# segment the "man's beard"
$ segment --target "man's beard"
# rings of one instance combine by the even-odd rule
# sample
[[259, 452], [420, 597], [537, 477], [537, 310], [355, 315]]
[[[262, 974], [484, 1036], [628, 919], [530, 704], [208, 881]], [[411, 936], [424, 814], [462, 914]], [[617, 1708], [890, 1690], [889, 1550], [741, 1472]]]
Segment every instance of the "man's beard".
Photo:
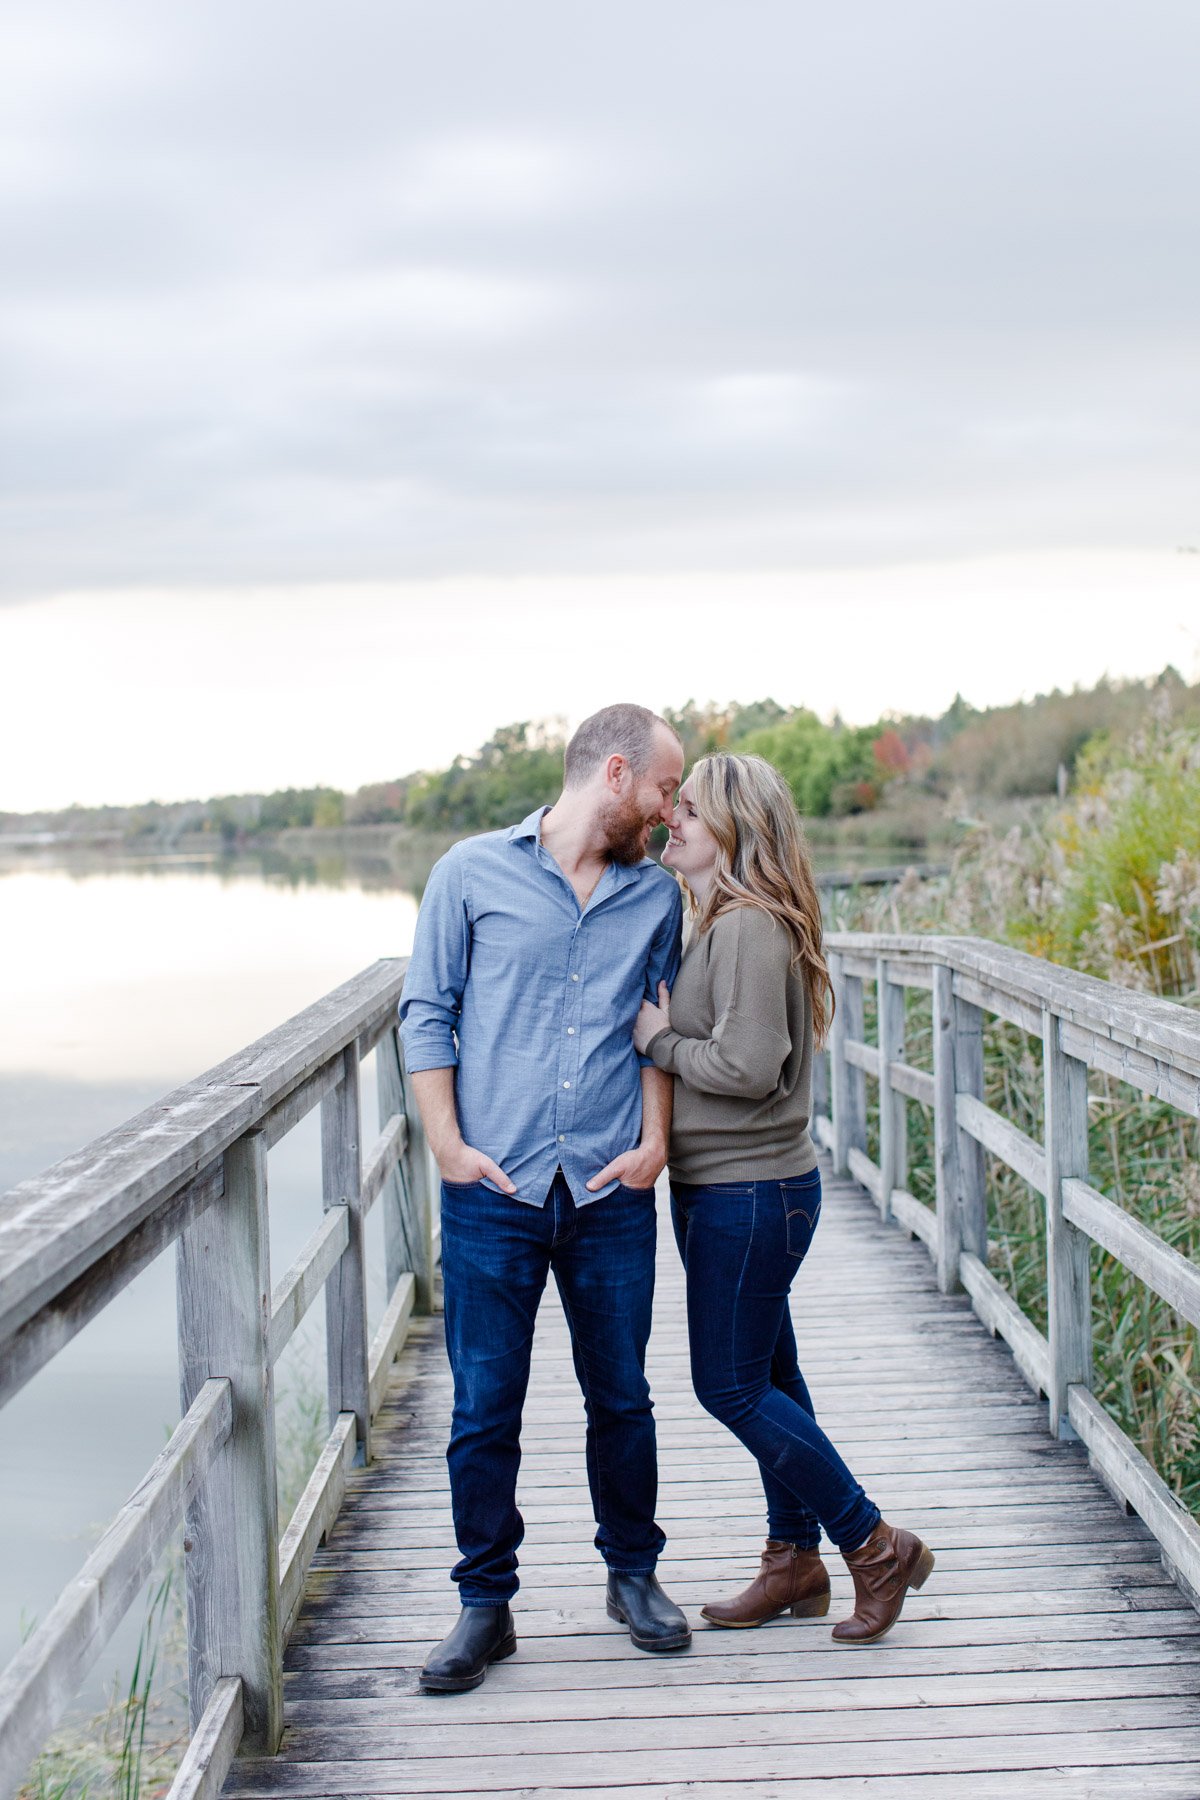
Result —
[[621, 866], [634, 866], [645, 858], [648, 839], [647, 826], [652, 823], [632, 798], [623, 804], [615, 803], [604, 821], [607, 850], [613, 861]]

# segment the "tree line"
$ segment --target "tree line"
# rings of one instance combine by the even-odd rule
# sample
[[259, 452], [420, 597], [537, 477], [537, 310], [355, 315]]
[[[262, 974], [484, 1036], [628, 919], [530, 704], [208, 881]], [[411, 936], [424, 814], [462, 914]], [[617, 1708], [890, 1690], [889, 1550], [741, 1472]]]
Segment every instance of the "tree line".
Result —
[[[1086, 745], [1129, 733], [1159, 695], [1165, 696], [1178, 716], [1200, 715], [1200, 685], [1190, 688], [1174, 669], [1148, 682], [1102, 682], [1092, 689], [1053, 693], [1007, 707], [978, 710], [959, 695], [940, 717], [890, 715], [868, 726], [851, 726], [836, 717], [826, 722], [803, 707], [787, 708], [770, 699], [745, 704], [701, 705], [692, 700], [664, 715], [682, 740], [687, 766], [709, 750], [724, 749], [761, 754], [786, 776], [801, 814], [810, 818], [844, 817], [877, 809], [898, 789], [917, 788], [947, 797], [958, 789], [973, 797], [995, 799], [1049, 795], [1070, 779]], [[560, 783], [564, 734], [552, 725], [524, 722], [499, 729], [477, 752], [459, 757], [446, 769], [409, 777], [390, 792], [368, 787], [346, 798], [345, 821], [400, 821], [427, 830], [467, 832], [496, 828], [553, 799]]]
[[[941, 716], [891, 715], [861, 727], [768, 699], [747, 703], [687, 703], [664, 714], [682, 740], [687, 765], [706, 752], [721, 748], [761, 754], [785, 774], [802, 815], [817, 820], [872, 812], [908, 793], [997, 800], [1053, 794], [1069, 783], [1086, 746], [1127, 735], [1154, 704], [1168, 703], [1176, 717], [1200, 719], [1200, 684], [1190, 687], [1172, 667], [1149, 681], [1110, 681], [996, 708], [976, 709], [959, 694]], [[565, 730], [561, 721], [520, 721], [500, 727], [478, 749], [459, 755], [444, 769], [411, 773], [346, 792], [325, 786], [130, 807], [79, 808], [38, 815], [0, 814], [0, 831], [40, 829], [71, 835], [150, 841], [202, 832], [231, 845], [292, 829], [394, 824], [420, 831], [461, 834], [501, 827], [554, 798], [560, 786]]]

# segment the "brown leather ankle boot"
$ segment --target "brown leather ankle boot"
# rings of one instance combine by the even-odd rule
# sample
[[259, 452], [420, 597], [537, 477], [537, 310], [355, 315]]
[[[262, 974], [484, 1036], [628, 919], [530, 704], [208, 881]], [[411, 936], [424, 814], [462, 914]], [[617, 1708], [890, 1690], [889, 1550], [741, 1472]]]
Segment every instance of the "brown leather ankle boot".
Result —
[[706, 1605], [701, 1608], [702, 1616], [715, 1625], [732, 1628], [745, 1628], [757, 1626], [788, 1611], [796, 1618], [817, 1618], [827, 1615], [830, 1603], [830, 1579], [818, 1551], [802, 1549], [784, 1541], [768, 1539], [761, 1557], [759, 1573], [749, 1587], [730, 1601]]
[[881, 1519], [866, 1543], [857, 1550], [843, 1554], [855, 1587], [855, 1610], [853, 1616], [833, 1627], [832, 1637], [840, 1642], [860, 1645], [873, 1642], [884, 1636], [899, 1617], [908, 1588], [920, 1589], [934, 1566], [934, 1556], [927, 1546], [912, 1533], [891, 1526]]

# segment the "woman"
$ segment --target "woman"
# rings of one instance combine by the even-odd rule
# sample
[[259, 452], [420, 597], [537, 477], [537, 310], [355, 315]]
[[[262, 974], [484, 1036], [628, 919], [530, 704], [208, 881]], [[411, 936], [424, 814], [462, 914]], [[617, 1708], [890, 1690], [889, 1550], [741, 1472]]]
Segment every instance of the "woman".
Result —
[[935, 1559], [918, 1537], [887, 1525], [817, 1423], [797, 1358], [788, 1292], [812, 1239], [821, 1206], [820, 1176], [809, 1132], [812, 1057], [833, 1012], [832, 988], [821, 951], [820, 909], [799, 820], [784, 778], [762, 758], [721, 753], [699, 760], [680, 792], [662, 862], [683, 878], [694, 925], [673, 992], [661, 986], [659, 1007], [644, 1001], [635, 1029], [636, 1047], [676, 1078], [670, 1158], [673, 1221], [686, 1272], [692, 1377], [698, 1398], [757, 1457], [767, 1502], [768, 1538], [756, 1579], [737, 1598], [701, 1609], [713, 1625], [753, 1627], [788, 1610], [796, 1618], [821, 1617], [830, 1609], [829, 1578], [817, 1548], [822, 1528], [838, 1547], [854, 1577], [855, 1613], [832, 1630], [837, 1641], [861, 1645], [882, 1638], [899, 1615], [907, 1589], [923, 1586]]

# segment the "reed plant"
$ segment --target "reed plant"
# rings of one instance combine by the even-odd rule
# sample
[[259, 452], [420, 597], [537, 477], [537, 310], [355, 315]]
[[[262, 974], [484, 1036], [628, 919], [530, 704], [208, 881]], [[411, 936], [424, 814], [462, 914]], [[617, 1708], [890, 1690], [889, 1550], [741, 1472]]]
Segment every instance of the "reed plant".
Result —
[[275, 1392], [276, 1460], [278, 1529], [282, 1535], [325, 1446], [329, 1430], [325, 1385], [315, 1359], [314, 1341], [302, 1332], [291, 1346], [295, 1352], [277, 1381]]
[[[948, 876], [924, 882], [912, 876], [890, 890], [835, 893], [829, 922], [834, 929], [968, 934], [992, 938], [1133, 989], [1200, 1006], [1200, 732], [1174, 722], [1164, 707], [1124, 743], [1097, 740], [1079, 758], [1076, 789], [1064, 806], [1000, 833], [980, 824], [957, 853]], [[1200, 1511], [1200, 1438], [1196, 1423], [1200, 1368], [1196, 1330], [1098, 1247], [1092, 1250], [1095, 1392], [1184, 1503]], [[1106, 1075], [1089, 1074], [1089, 1180], [1186, 1257], [1200, 1260], [1200, 1122]], [[1045, 1220], [1042, 1198], [1005, 1165], [986, 1159], [991, 1270], [1040, 1330], [1046, 1329]], [[1003, 1021], [990, 1020], [984, 1031], [984, 1100], [1038, 1140], [1043, 1136], [1043, 1078], [1040, 1043]], [[934, 1190], [932, 1125], [925, 1107], [908, 1102], [908, 1187], [919, 1200], [932, 1205]], [[932, 1067], [928, 995], [908, 994], [905, 1056], [919, 1067]]]
[[143, 1620], [128, 1681], [116, 1676], [106, 1705], [90, 1717], [70, 1721], [57, 1731], [35, 1762], [17, 1800], [159, 1800], [169, 1789], [187, 1735], [177, 1689], [169, 1682], [169, 1651], [178, 1645], [177, 1621], [180, 1610], [179, 1548], [167, 1556], [149, 1586]]
[[[145, 1611], [128, 1679], [116, 1674], [106, 1704], [92, 1715], [71, 1719], [55, 1733], [33, 1765], [16, 1800], [160, 1800], [167, 1794], [188, 1738], [187, 1637], [183, 1547], [181, 1538], [165, 1555], [148, 1586]], [[275, 1402], [280, 1530], [285, 1527], [322, 1449], [327, 1431], [325, 1393], [311, 1358], [304, 1355], [292, 1364]], [[35, 1622], [26, 1622], [22, 1634], [27, 1637]]]

